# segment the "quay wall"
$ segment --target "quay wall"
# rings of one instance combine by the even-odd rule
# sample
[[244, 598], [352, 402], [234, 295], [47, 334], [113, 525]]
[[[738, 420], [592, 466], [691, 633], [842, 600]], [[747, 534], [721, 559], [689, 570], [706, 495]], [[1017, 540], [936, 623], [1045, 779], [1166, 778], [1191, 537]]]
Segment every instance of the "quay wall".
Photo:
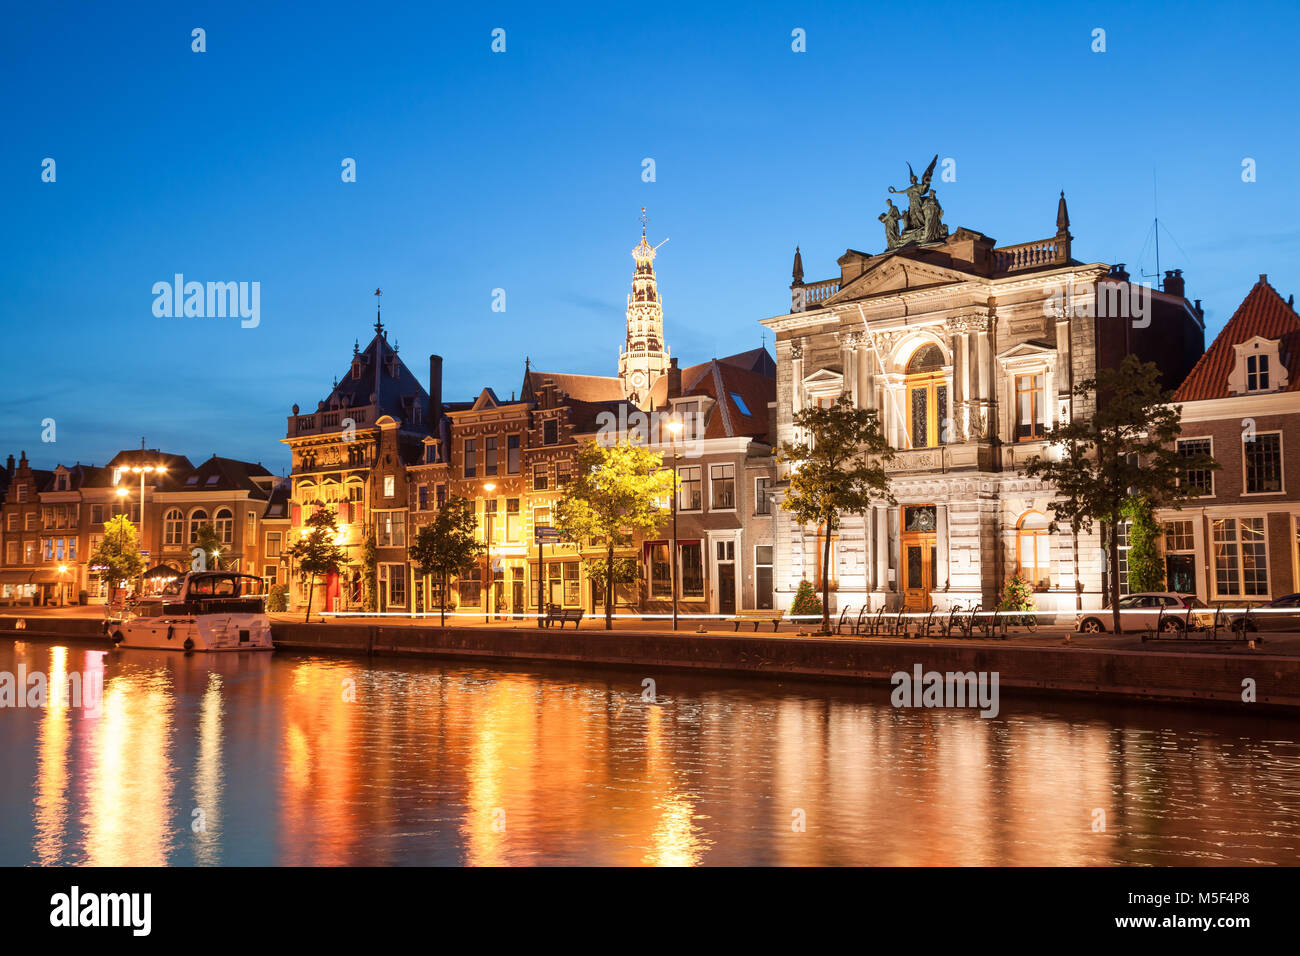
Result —
[[[1275, 711], [1300, 712], [1300, 658], [1257, 651], [1174, 648], [1135, 650], [1059, 645], [1050, 646], [971, 641], [846, 639], [754, 634], [710, 634], [557, 629], [422, 626], [332, 622], [328, 624], [274, 621], [272, 634], [277, 647], [304, 651], [375, 656], [425, 656], [477, 661], [558, 662], [637, 668], [672, 668], [885, 683], [897, 671], [911, 672], [917, 663], [927, 672], [998, 672], [1000, 686], [1049, 693], [1146, 699]], [[15, 630], [16, 617], [0, 617], [0, 635], [14, 638], [100, 640], [109, 645], [99, 618], [26, 618], [24, 629]], [[1254, 681], [1256, 703], [1242, 705], [1245, 681]]]

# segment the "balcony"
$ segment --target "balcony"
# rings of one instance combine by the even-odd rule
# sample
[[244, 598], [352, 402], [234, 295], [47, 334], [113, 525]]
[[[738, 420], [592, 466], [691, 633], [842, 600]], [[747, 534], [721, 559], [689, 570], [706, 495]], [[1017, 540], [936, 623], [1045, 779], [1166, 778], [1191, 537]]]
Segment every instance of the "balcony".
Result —
[[320, 435], [346, 428], [345, 421], [350, 419], [354, 427], [361, 428], [376, 419], [376, 406], [371, 405], [321, 411], [315, 413], [292, 416], [288, 418], [287, 438], [293, 438], [311, 435]]

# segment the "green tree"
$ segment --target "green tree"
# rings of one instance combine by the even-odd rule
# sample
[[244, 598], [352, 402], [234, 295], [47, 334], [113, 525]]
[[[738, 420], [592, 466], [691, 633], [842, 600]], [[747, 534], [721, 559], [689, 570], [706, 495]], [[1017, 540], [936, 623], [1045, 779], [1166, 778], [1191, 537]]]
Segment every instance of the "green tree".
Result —
[[878, 416], [874, 410], [856, 408], [848, 397], [843, 395], [831, 406], [810, 406], [793, 417], [798, 441], [782, 444], [781, 461], [790, 465], [789, 488], [780, 507], [792, 513], [801, 524], [816, 526], [825, 535], [822, 559], [822, 633], [830, 633], [829, 610], [829, 570], [831, 542], [844, 514], [862, 514], [877, 500], [893, 501], [883, 463], [893, 458], [893, 451], [880, 430]]
[[1124, 505], [1123, 514], [1129, 522], [1128, 538], [1129, 548], [1127, 564], [1128, 585], [1131, 592], [1162, 591], [1165, 586], [1165, 575], [1159, 545], [1162, 532], [1155, 519], [1154, 510], [1146, 497], [1138, 495], [1130, 498]]
[[1110, 596], [1114, 633], [1123, 633], [1119, 609], [1119, 529], [1129, 498], [1143, 496], [1150, 508], [1178, 507], [1197, 493], [1183, 478], [1188, 469], [1217, 469], [1220, 465], [1207, 455], [1180, 455], [1175, 446], [1181, 426], [1181, 410], [1169, 403], [1170, 393], [1161, 386], [1159, 367], [1128, 354], [1117, 369], [1099, 369], [1096, 376], [1080, 382], [1073, 391], [1078, 398], [1094, 398], [1098, 406], [1093, 416], [1056, 424], [1045, 436], [1047, 444], [1067, 450], [1058, 458], [1037, 456], [1025, 465], [1025, 474], [1054, 484], [1057, 498], [1050, 506], [1056, 516], [1069, 519], [1075, 532], [1089, 530], [1096, 520], [1107, 532]]
[[309, 593], [305, 621], [309, 621], [316, 579], [320, 576], [339, 572], [346, 562], [346, 551], [336, 543], [339, 534], [333, 509], [323, 508], [318, 509], [306, 519], [305, 525], [309, 532], [287, 549], [287, 553], [297, 562], [299, 573], [303, 578], [309, 578]]
[[364, 592], [364, 610], [368, 612], [376, 612], [379, 608], [378, 555], [376, 536], [372, 531], [367, 534], [362, 547], [362, 557]]
[[[190, 547], [191, 555], [194, 560], [191, 564], [191, 570], [221, 570], [220, 553], [223, 547], [223, 543], [218, 535], [214, 525], [210, 522], [204, 522], [195, 530], [195, 538]], [[196, 550], [201, 551], [201, 562], [200, 555], [193, 554]]]
[[462, 497], [452, 495], [437, 512], [433, 521], [420, 528], [408, 550], [420, 574], [432, 576], [440, 582], [441, 603], [440, 623], [445, 624], [446, 603], [450, 576], [466, 573], [473, 569], [486, 547], [476, 538], [477, 522], [473, 502]]
[[104, 537], [89, 558], [89, 566], [99, 570], [101, 578], [107, 582], [112, 589], [118, 589], [131, 579], [143, 574], [146, 563], [140, 554], [136, 528], [124, 513], [111, 518], [104, 526]]
[[638, 579], [640, 574], [627, 579], [627, 562], [615, 562], [615, 549], [632, 543], [638, 533], [654, 534], [669, 514], [666, 503], [675, 491], [675, 475], [662, 469], [662, 455], [624, 439], [615, 445], [603, 445], [593, 441], [584, 442], [579, 451], [575, 478], [567, 485], [555, 508], [555, 526], [573, 543], [596, 538], [603, 542], [605, 554], [602, 559], [583, 558], [589, 575], [599, 575], [604, 586], [606, 629], [612, 629], [615, 584]]

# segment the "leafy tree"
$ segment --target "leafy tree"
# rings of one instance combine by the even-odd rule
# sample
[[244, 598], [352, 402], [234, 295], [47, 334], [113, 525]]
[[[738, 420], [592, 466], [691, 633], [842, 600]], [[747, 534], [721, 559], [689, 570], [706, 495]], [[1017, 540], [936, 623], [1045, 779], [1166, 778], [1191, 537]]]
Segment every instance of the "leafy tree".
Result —
[[823, 615], [823, 604], [817, 595], [811, 582], [803, 578], [798, 586], [790, 608], [791, 616]]
[[282, 585], [274, 585], [269, 589], [265, 604], [267, 612], [284, 612], [287, 608], [287, 588]]
[[1074, 394], [1082, 398], [1094, 397], [1098, 406], [1094, 416], [1056, 424], [1045, 437], [1048, 444], [1068, 449], [1057, 461], [1039, 456], [1027, 463], [1024, 474], [1045, 480], [1056, 486], [1057, 498], [1050, 506], [1056, 516], [1069, 519], [1074, 532], [1090, 530], [1094, 521], [1101, 523], [1107, 532], [1110, 594], [1114, 633], [1123, 633], [1119, 609], [1119, 565], [1118, 532], [1129, 498], [1141, 495], [1151, 509], [1179, 506], [1198, 492], [1183, 479], [1188, 469], [1217, 469], [1219, 464], [1207, 455], [1182, 456], [1175, 448], [1181, 425], [1181, 409], [1169, 403], [1170, 393], [1161, 386], [1159, 367], [1128, 354], [1117, 369], [1102, 369], [1076, 386]]
[[[191, 570], [221, 570], [220, 553], [224, 545], [217, 533], [214, 525], [210, 522], [204, 522], [195, 530], [195, 541], [190, 545], [191, 556], [199, 563], [191, 562]], [[201, 563], [199, 561], [200, 555], [193, 555], [196, 550], [201, 551]]]
[[794, 416], [794, 424], [800, 440], [782, 445], [781, 460], [791, 466], [788, 491], [780, 507], [792, 513], [801, 524], [813, 525], [824, 531], [821, 608], [823, 633], [830, 633], [829, 610], [829, 570], [831, 542], [844, 514], [863, 514], [875, 500], [893, 501], [883, 463], [893, 458], [893, 450], [884, 437], [875, 410], [856, 408], [847, 396], [842, 395], [832, 406], [810, 406]]
[[363, 602], [364, 610], [368, 612], [376, 612], [379, 608], [378, 556], [376, 535], [371, 531], [366, 537], [362, 547], [362, 557], [364, 592]]
[[614, 445], [603, 445], [593, 441], [585, 442], [579, 450], [575, 477], [566, 487], [556, 506], [554, 523], [563, 535], [576, 543], [590, 538], [603, 540], [605, 551], [603, 559], [583, 558], [590, 576], [599, 575], [605, 594], [606, 629], [612, 629], [615, 584], [638, 579], [640, 574], [627, 578], [628, 564], [614, 560], [616, 548], [631, 544], [637, 533], [654, 534], [670, 512], [665, 503], [675, 491], [676, 481], [673, 472], [662, 470], [662, 455], [625, 439]]
[[1165, 575], [1159, 547], [1161, 531], [1155, 519], [1154, 510], [1144, 496], [1134, 496], [1124, 504], [1123, 514], [1130, 523], [1128, 534], [1129, 548], [1127, 566], [1128, 585], [1131, 592], [1162, 591], [1165, 586]]
[[471, 571], [486, 548], [476, 537], [477, 522], [473, 502], [462, 497], [452, 495], [437, 512], [432, 522], [420, 528], [408, 550], [421, 575], [431, 575], [440, 582], [441, 602], [440, 623], [445, 624], [445, 616], [449, 577]]
[[140, 554], [136, 528], [125, 514], [111, 518], [104, 526], [104, 537], [89, 558], [89, 566], [99, 569], [101, 576], [113, 590], [124, 586], [127, 581], [142, 574], [145, 569], [145, 562]]
[[335, 511], [327, 508], [319, 508], [305, 520], [305, 525], [309, 532], [287, 549], [287, 553], [297, 562], [300, 576], [310, 579], [308, 600], [305, 621], [309, 621], [315, 582], [319, 576], [337, 573], [346, 563], [346, 551], [335, 543], [339, 534], [335, 519]]

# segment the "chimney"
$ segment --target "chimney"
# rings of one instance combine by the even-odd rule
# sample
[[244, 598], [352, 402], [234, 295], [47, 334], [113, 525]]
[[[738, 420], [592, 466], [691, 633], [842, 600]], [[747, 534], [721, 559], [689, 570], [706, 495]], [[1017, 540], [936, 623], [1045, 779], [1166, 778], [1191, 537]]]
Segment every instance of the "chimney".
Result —
[[670, 366], [667, 373], [667, 398], [677, 398], [681, 396], [682, 384], [681, 370], [678, 365], [678, 360], [676, 357], [670, 358]]
[[1125, 263], [1117, 263], [1110, 266], [1109, 278], [1117, 279], [1121, 281], [1129, 281], [1129, 273], [1127, 272]]
[[1163, 291], [1169, 294], [1184, 298], [1185, 284], [1181, 269], [1174, 270], [1166, 270], [1164, 274]]
[[430, 355], [429, 400], [429, 405], [427, 421], [430, 428], [436, 432], [438, 422], [442, 415], [442, 372], [443, 358], [438, 355]]
[[6, 472], [9, 479], [13, 478], [15, 471], [15, 460], [11, 453], [9, 454], [7, 460]]

